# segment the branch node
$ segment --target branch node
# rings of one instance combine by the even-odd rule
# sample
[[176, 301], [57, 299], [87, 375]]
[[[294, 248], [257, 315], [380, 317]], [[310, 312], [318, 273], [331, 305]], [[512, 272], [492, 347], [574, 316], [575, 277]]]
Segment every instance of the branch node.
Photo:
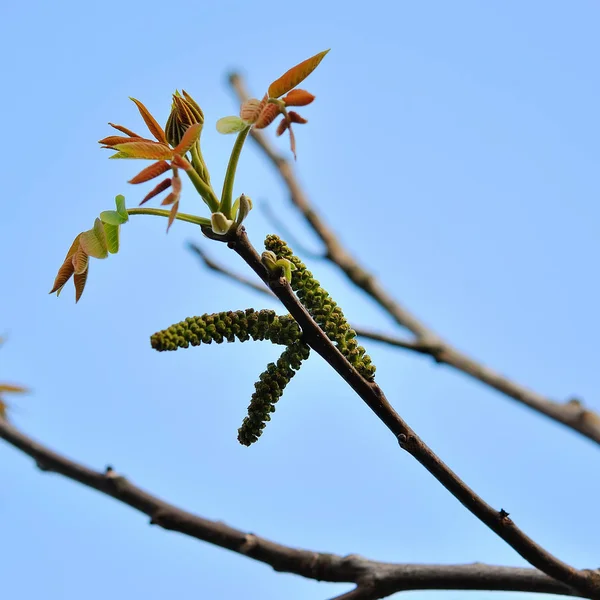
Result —
[[502, 522], [506, 522], [510, 519], [508, 519], [510, 513], [504, 510], [505, 509], [500, 509], [499, 513], [498, 514], [499, 517]]
[[244, 539], [238, 550], [238, 552], [245, 555], [249, 555], [252, 550], [258, 546], [258, 539], [256, 535], [252, 533], [249, 533], [244, 536]]

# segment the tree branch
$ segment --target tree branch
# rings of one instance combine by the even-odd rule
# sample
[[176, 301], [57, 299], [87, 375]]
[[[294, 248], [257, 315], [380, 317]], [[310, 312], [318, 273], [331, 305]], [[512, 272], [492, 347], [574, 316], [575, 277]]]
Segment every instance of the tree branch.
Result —
[[503, 509], [496, 511], [463, 482], [415, 433], [393, 408], [378, 385], [363, 378], [341, 353], [302, 305], [285, 278], [275, 276], [265, 268], [258, 253], [249, 240], [243, 226], [223, 236], [215, 235], [210, 228], [203, 227], [202, 231], [208, 237], [217, 241], [226, 242], [254, 271], [277, 297], [302, 328], [304, 341], [323, 358], [348, 384], [395, 436], [401, 447], [409, 453], [437, 479], [457, 500], [508, 544], [531, 565], [584, 594], [600, 597], [600, 575], [588, 570], [578, 570], [552, 555], [524, 533], [508, 517], [508, 513]]
[[[251, 136], [278, 173], [289, 190], [291, 201], [324, 244], [326, 251], [325, 256], [343, 272], [351, 282], [362, 290], [376, 302], [400, 325], [416, 336], [421, 353], [429, 354], [439, 363], [444, 363], [483, 383], [538, 412], [578, 432], [600, 445], [600, 415], [584, 408], [581, 404], [559, 403], [543, 396], [505, 377], [468, 356], [444, 341], [441, 337], [393, 298], [382, 286], [375, 276], [362, 266], [344, 247], [333, 231], [316, 211], [296, 177], [291, 163], [278, 153], [263, 132], [252, 128]], [[232, 88], [242, 101], [249, 97], [241, 75], [234, 73], [229, 78]], [[400, 346], [407, 349], [405, 344]]]
[[103, 493], [149, 516], [150, 522], [168, 530], [172, 530], [232, 551], [271, 566], [275, 571], [286, 572], [321, 581], [356, 584], [358, 588], [341, 597], [359, 599], [382, 598], [403, 590], [497, 590], [555, 594], [569, 596], [588, 597], [534, 569], [492, 566], [479, 563], [464, 565], [420, 565], [385, 563], [370, 560], [356, 555], [342, 556], [293, 548], [276, 543], [256, 535], [233, 528], [223, 523], [206, 519], [183, 510], [156, 497], [133, 484], [109, 467], [103, 472], [93, 470], [53, 451], [25, 435], [5, 420], [0, 419], [0, 438], [32, 458], [43, 471], [56, 473]]

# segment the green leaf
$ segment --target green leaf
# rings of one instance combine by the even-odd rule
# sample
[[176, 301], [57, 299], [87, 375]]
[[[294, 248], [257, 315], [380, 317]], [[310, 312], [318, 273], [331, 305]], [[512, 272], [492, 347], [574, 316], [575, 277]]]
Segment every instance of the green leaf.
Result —
[[239, 117], [235, 116], [227, 116], [229, 117], [224, 117], [218, 120], [216, 124], [217, 131], [222, 134], [228, 134], [232, 133], [239, 132], [245, 129], [248, 125], [244, 120]]
[[123, 218], [127, 221], [129, 217], [126, 208], [125, 201], [125, 197], [122, 195], [117, 195], [115, 199], [117, 211]]
[[101, 221], [105, 224], [117, 226], [125, 222], [121, 214], [116, 211], [111, 210], [109, 211], [104, 211], [100, 213], [100, 217]]
[[116, 225], [105, 223], [104, 226], [108, 251], [113, 254], [117, 253], [119, 249], [119, 243], [120, 225]]

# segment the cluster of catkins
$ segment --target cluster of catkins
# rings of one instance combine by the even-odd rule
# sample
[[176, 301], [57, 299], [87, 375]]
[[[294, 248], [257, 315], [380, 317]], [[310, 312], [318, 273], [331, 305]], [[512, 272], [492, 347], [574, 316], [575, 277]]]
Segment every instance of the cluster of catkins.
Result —
[[[247, 447], [258, 440], [286, 386], [309, 355], [311, 349], [302, 339], [301, 329], [291, 315], [278, 316], [274, 311], [248, 309], [210, 314], [189, 318], [151, 336], [151, 346], [158, 351], [170, 351], [204, 344], [252, 340], [257, 341], [266, 340], [286, 347], [275, 363], [269, 363], [257, 382], [248, 409], [248, 414], [238, 431], [238, 440]], [[368, 380], [373, 380], [375, 369], [364, 349], [356, 343], [356, 334], [349, 326], [342, 311], [285, 243], [276, 236], [270, 234], [265, 241], [266, 250], [293, 263], [294, 267], [291, 285], [300, 300], [317, 323], [359, 373]]]
[[275, 235], [268, 235], [265, 241], [265, 248], [275, 254], [278, 259], [287, 259], [294, 265], [295, 269], [292, 273], [291, 287], [296, 293], [299, 299], [319, 326], [336, 345], [340, 351], [365, 379], [370, 381], [374, 379], [375, 367], [363, 347], [358, 345], [356, 338], [356, 332], [350, 327], [341, 309], [331, 297], [327, 291], [323, 289], [304, 264], [292, 251], [285, 242]]

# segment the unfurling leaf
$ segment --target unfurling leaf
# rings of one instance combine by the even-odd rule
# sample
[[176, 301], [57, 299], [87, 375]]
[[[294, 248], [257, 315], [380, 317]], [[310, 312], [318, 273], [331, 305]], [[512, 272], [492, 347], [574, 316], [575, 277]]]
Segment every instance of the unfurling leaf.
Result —
[[258, 118], [254, 125], [256, 129], [260, 129], [265, 128], [272, 123], [275, 119], [281, 112], [281, 108], [275, 104], [270, 103], [265, 105], [260, 114]]
[[81, 244], [71, 259], [73, 266], [75, 274], [80, 274], [84, 272], [88, 268], [89, 260], [89, 255], [82, 249]]
[[104, 211], [100, 213], [100, 217], [101, 221], [105, 224], [118, 226], [126, 221], [120, 213], [111, 209], [110, 211]]
[[174, 148], [173, 153], [176, 155], [182, 156], [186, 154], [196, 143], [199, 138], [200, 134], [202, 130], [202, 126], [199, 122], [190, 126], [186, 131], [178, 145]]
[[227, 134], [239, 132], [246, 128], [248, 125], [244, 120], [239, 117], [235, 116], [230, 116], [221, 118], [217, 121], [216, 126], [217, 131], [222, 134]]
[[81, 234], [80, 243], [83, 250], [90, 256], [101, 259], [106, 257], [108, 255], [108, 251], [105, 231], [101, 220], [97, 218], [92, 229]]
[[276, 80], [269, 86], [268, 92], [269, 98], [278, 98], [291, 90], [304, 80], [319, 64], [329, 51], [329, 49], [319, 53], [293, 67]]
[[79, 300], [84, 290], [88, 274], [88, 269], [82, 273], [76, 273], [74, 276], [74, 284], [76, 292], [76, 304]]
[[115, 254], [118, 252], [119, 248], [120, 224], [115, 225], [104, 222], [104, 228], [106, 236], [107, 248], [110, 253]]
[[149, 130], [159, 142], [166, 145], [167, 141], [164, 130], [162, 128], [148, 110], [141, 102], [134, 98], [130, 98], [136, 105]]
[[73, 276], [76, 295], [76, 302], [80, 299], [85, 286], [89, 270], [89, 257], [104, 258], [110, 253], [115, 254], [119, 248], [120, 225], [128, 220], [128, 216], [125, 204], [125, 198], [119, 194], [115, 199], [117, 211], [103, 211], [100, 218], [96, 219], [93, 228], [78, 235], [71, 246], [63, 263], [60, 268], [50, 293], [56, 292], [58, 296], [69, 279]]
[[125, 201], [125, 197], [122, 195], [117, 195], [115, 198], [117, 212], [123, 217], [124, 221], [128, 220], [129, 216], [126, 209]]
[[245, 122], [250, 123], [255, 123], [259, 116], [261, 111], [264, 106], [266, 102], [266, 96], [263, 101], [253, 98], [248, 99], [242, 103], [240, 110], [240, 116]]
[[227, 218], [223, 213], [219, 212], [211, 213], [211, 224], [213, 232], [218, 235], [223, 235], [227, 233], [235, 221]]

